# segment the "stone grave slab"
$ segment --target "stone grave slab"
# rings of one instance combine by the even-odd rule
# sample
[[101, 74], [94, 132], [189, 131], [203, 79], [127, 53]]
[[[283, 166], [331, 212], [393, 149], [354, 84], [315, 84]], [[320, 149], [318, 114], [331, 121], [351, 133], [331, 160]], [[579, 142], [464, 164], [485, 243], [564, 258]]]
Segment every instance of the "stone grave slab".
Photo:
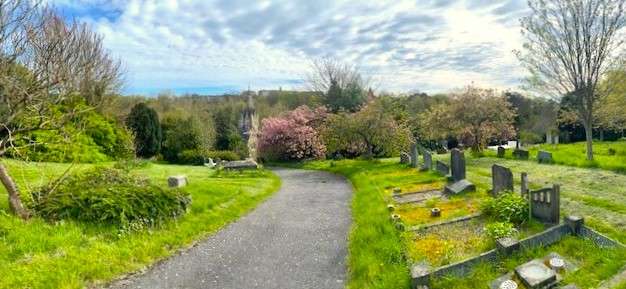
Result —
[[223, 168], [226, 169], [257, 169], [258, 165], [255, 161], [251, 160], [242, 160], [240, 161], [230, 161], [223, 164]]
[[418, 167], [418, 162], [419, 162], [418, 158], [419, 154], [418, 152], [418, 148], [417, 144], [412, 144], [411, 147], [410, 151], [411, 167], [416, 168]]
[[515, 268], [515, 274], [522, 282], [528, 289], [537, 289], [542, 288], [548, 285], [553, 283], [557, 281], [556, 273], [542, 262], [538, 260], [533, 260], [529, 262], [519, 266]]
[[466, 192], [471, 192], [476, 190], [476, 188], [474, 184], [465, 179], [461, 179], [463, 180], [458, 181], [446, 186], [444, 189], [444, 193], [447, 194], [454, 195]]
[[427, 200], [433, 198], [439, 198], [444, 194], [439, 190], [428, 190], [426, 191], [417, 192], [411, 193], [407, 193], [395, 195], [392, 197], [396, 203], [401, 204], [415, 203], [419, 203]]

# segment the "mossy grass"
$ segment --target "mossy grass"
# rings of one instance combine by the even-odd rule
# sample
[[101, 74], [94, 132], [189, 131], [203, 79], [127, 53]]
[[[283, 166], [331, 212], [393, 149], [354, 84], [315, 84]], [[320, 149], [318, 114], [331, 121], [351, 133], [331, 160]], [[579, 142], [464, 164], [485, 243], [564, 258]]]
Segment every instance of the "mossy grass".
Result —
[[[117, 228], [70, 221], [51, 223], [37, 217], [27, 221], [23, 221], [9, 214], [5, 190], [0, 188], [0, 288], [83, 288], [105, 283], [124, 274], [138, 270], [172, 254], [215, 232], [247, 212], [278, 189], [281, 180], [269, 171], [225, 172], [216, 175], [205, 167], [154, 164], [136, 169], [134, 173], [146, 175], [162, 186], [167, 186], [167, 176], [185, 174], [191, 183], [184, 189], [191, 194], [193, 200], [190, 211], [182, 217], [156, 228], [120, 235]], [[43, 163], [27, 163], [10, 160], [3, 160], [25, 194], [31, 188], [26, 183], [33, 187], [40, 185], [64, 172], [69, 164]], [[92, 167], [92, 165], [75, 165], [74, 170], [82, 170]]]
[[461, 289], [486, 288], [489, 283], [500, 276], [511, 271], [516, 267], [533, 259], [546, 257], [550, 252], [556, 252], [580, 268], [576, 271], [564, 273], [563, 284], [575, 284], [580, 288], [596, 288], [600, 282], [609, 278], [618, 272], [626, 262], [626, 250], [617, 248], [601, 248], [586, 240], [574, 237], [567, 237], [561, 241], [551, 246], [545, 247], [539, 247], [529, 250], [520, 251], [509, 258], [504, 259], [496, 263], [483, 263], [476, 267], [467, 277], [463, 278], [448, 276], [434, 280], [430, 288], [436, 289], [450, 288]]
[[[353, 184], [355, 191], [352, 204], [353, 222], [349, 247], [349, 288], [410, 288], [409, 267], [413, 261], [410, 252], [408, 233], [400, 233], [389, 220], [389, 212], [386, 206], [393, 187], [408, 187], [441, 181], [442, 177], [433, 172], [422, 172], [397, 163], [397, 159], [367, 160], [317, 161], [288, 165], [303, 168], [325, 170], [346, 176]], [[487, 196], [487, 191], [491, 186], [491, 165], [497, 163], [512, 168], [515, 176], [516, 190], [519, 190], [519, 172], [528, 172], [533, 189], [549, 186], [553, 183], [562, 183], [562, 215], [576, 213], [582, 215], [588, 225], [622, 242], [626, 242], [626, 234], [623, 229], [624, 219], [621, 206], [626, 195], [626, 188], [620, 185], [626, 182], [626, 175], [606, 170], [555, 165], [543, 165], [535, 162], [485, 157], [475, 158], [467, 155], [468, 178], [477, 185], [477, 192], [451, 198], [450, 203], [456, 200], [480, 202]], [[555, 251], [569, 258], [574, 258], [581, 268], [577, 273], [566, 277], [566, 282], [574, 282], [581, 288], [591, 288], [618, 271], [626, 259], [624, 251], [599, 249], [580, 239], [570, 238], [551, 247], [524, 252], [509, 260], [495, 264], [482, 264], [468, 278], [443, 278], [434, 283], [435, 288], [474, 288], [481, 287], [509, 270], [533, 258]], [[520, 238], [543, 229], [542, 224], [532, 223], [523, 225], [527, 228], [520, 232]], [[440, 206], [442, 202], [427, 202], [423, 207]], [[437, 159], [448, 159], [450, 155], [436, 155]], [[416, 222], [421, 222], [421, 217], [415, 217]], [[612, 204], [608, 201], [612, 199], [617, 200]]]

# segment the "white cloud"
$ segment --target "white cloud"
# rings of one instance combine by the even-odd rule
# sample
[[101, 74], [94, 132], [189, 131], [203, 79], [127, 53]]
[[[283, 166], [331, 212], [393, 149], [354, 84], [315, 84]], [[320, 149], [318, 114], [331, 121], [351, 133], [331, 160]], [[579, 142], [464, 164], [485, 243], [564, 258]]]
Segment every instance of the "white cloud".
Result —
[[126, 63], [128, 74], [128, 87], [133, 90], [187, 87], [226, 86], [245, 88], [249, 84], [256, 88], [290, 87], [306, 73], [309, 59], [328, 56], [351, 62], [376, 79], [382, 89], [389, 91], [421, 90], [431, 92], [443, 91], [473, 83], [502, 89], [516, 87], [523, 73], [511, 50], [521, 47], [521, 41], [517, 19], [526, 12], [524, 0], [498, 1], [459, 0], [405, 1], [251, 1], [226, 0], [220, 1], [133, 0], [113, 2], [104, 10], [98, 2], [79, 0], [57, 0], [56, 4], [61, 10], [91, 23], [95, 29], [105, 36], [105, 46]]

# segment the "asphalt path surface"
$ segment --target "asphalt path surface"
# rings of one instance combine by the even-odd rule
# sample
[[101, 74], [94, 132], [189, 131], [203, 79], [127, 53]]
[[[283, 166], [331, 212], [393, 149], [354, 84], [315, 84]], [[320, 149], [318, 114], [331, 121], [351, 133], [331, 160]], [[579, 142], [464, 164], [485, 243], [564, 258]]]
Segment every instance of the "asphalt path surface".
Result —
[[197, 245], [154, 266], [142, 274], [137, 274], [111, 284], [108, 288], [181, 288], [196, 289], [205, 288], [234, 289], [259, 288], [344, 288], [346, 280], [347, 237], [351, 223], [350, 202], [352, 191], [351, 185], [343, 178], [326, 172], [291, 169], [275, 169], [274, 171], [282, 180], [282, 187], [278, 192], [248, 214]]

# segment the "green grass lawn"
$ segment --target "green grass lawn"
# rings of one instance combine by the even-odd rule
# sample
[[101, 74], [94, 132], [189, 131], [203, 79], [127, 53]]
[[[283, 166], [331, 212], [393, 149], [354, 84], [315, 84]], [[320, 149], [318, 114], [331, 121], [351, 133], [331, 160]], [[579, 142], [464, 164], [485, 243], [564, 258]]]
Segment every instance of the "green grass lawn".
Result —
[[[529, 147], [531, 161], [536, 161], [537, 151], [542, 150], [553, 153], [553, 159], [556, 164], [588, 168], [600, 168], [622, 173], [626, 173], [626, 141], [602, 142], [598, 141], [594, 141], [593, 145], [594, 157], [594, 161], [586, 161], [586, 143], [582, 142], [567, 144], [561, 144], [555, 145], [543, 144]], [[496, 157], [496, 151], [486, 151], [487, 156]], [[506, 159], [512, 159], [512, 150], [507, 150], [506, 155]]]
[[[163, 186], [167, 185], [167, 175], [187, 174], [190, 184], [184, 189], [191, 194], [193, 201], [190, 211], [182, 218], [167, 223], [161, 227], [120, 236], [116, 228], [97, 226], [71, 221], [48, 223], [41, 219], [35, 218], [25, 222], [9, 214], [5, 189], [0, 188], [0, 288], [82, 288], [104, 283], [124, 274], [138, 270], [176, 252], [211, 234], [244, 214], [279, 188], [280, 180], [273, 174], [267, 171], [253, 172], [224, 172], [217, 175], [205, 167], [152, 164], [134, 171], [147, 176]], [[43, 184], [49, 179], [63, 173], [68, 165], [51, 163], [26, 163], [3, 159], [24, 194], [32, 187]], [[83, 170], [93, 165], [76, 165], [73, 170]]]
[[[405, 192], [429, 183], [438, 185], [442, 178], [433, 172], [420, 172], [402, 165], [395, 158], [375, 161], [352, 160], [307, 162], [296, 166], [311, 169], [325, 170], [346, 176], [352, 183], [355, 189], [352, 205], [353, 225], [350, 235], [349, 252], [349, 288], [409, 288], [410, 242], [406, 242], [406, 235], [395, 229], [389, 218], [389, 212], [386, 207], [393, 187], [401, 187]], [[626, 186], [626, 175], [607, 170], [556, 165], [545, 165], [530, 161], [490, 158], [473, 158], [467, 155], [468, 178], [477, 185], [477, 192], [449, 200], [452, 209], [458, 201], [480, 201], [491, 186], [491, 165], [497, 163], [511, 168], [514, 172], [517, 190], [519, 190], [519, 172], [528, 171], [532, 189], [548, 186], [555, 182], [561, 184], [561, 198], [562, 214], [581, 214], [590, 226], [622, 242], [626, 242]], [[619, 250], [606, 250], [596, 249], [580, 239], [571, 238], [551, 247], [525, 252], [510, 260], [497, 264], [482, 266], [467, 279], [442, 279], [435, 283], [435, 288], [476, 288], [476, 284], [488, 284], [486, 280], [490, 281], [514, 267], [550, 251], [555, 251], [575, 260], [582, 267], [580, 272], [565, 277], [568, 281], [577, 283], [582, 288], [590, 288], [617, 271], [623, 264], [625, 253]], [[412, 209], [414, 220], [410, 220], [416, 224], [432, 222], [423, 220], [429, 216]], [[459, 210], [471, 213], [471, 208], [462, 205]], [[449, 155], [436, 155], [436, 159], [449, 159]]]

